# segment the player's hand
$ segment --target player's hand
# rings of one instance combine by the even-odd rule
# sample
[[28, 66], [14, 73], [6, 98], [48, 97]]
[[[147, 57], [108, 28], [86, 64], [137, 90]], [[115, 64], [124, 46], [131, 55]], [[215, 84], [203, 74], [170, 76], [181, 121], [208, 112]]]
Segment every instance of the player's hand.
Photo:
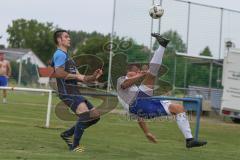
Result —
[[140, 77], [144, 77], [147, 73], [146, 71], [140, 71], [136, 74]]
[[150, 142], [155, 143], [157, 143], [157, 140], [155, 136], [151, 133], [147, 133], [146, 136]]
[[102, 69], [97, 69], [93, 74], [96, 79], [97, 80], [101, 75], [102, 77], [103, 72]]
[[149, 72], [147, 71], [144, 70], [140, 71], [140, 74], [145, 75]]
[[84, 75], [78, 74], [76, 76], [76, 80], [80, 81], [84, 81]]

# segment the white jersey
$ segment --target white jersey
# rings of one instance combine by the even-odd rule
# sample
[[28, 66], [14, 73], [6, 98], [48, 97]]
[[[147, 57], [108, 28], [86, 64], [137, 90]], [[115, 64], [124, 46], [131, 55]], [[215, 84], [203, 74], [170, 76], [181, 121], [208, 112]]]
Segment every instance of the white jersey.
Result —
[[121, 103], [124, 108], [124, 109], [129, 110], [129, 105], [133, 103], [135, 100], [137, 96], [139, 91], [139, 87], [136, 85], [135, 84], [125, 89], [122, 89], [121, 87], [122, 83], [128, 78], [125, 76], [121, 76], [123, 77], [118, 78], [117, 83], [117, 89], [118, 99], [120, 103]]
[[[123, 89], [122, 90], [121, 85], [127, 78], [126, 76], [121, 76], [123, 77], [118, 78], [117, 83], [117, 89], [118, 99], [120, 103], [126, 111], [129, 111], [129, 107], [136, 99], [138, 95], [139, 91], [141, 91], [150, 96], [153, 96], [153, 89], [149, 88], [146, 86], [142, 84], [139, 87], [136, 85], [135, 84], [125, 89]], [[163, 101], [159, 100], [162, 105], [169, 116], [171, 114], [168, 108], [170, 108], [169, 107], [171, 103], [170, 101], [164, 100]]]

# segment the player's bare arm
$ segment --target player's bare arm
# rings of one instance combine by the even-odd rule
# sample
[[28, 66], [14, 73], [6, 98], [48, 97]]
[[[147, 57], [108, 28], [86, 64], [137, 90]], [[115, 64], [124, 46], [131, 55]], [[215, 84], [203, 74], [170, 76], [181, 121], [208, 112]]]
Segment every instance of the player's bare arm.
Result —
[[54, 75], [55, 73], [55, 77], [59, 78], [68, 79], [79, 79], [77, 78], [78, 76], [81, 77], [77, 74], [73, 74], [66, 72], [64, 68], [62, 67], [56, 67], [55, 70]]
[[11, 67], [10, 62], [7, 62], [7, 76], [10, 77], [11, 75], [12, 70]]
[[140, 79], [146, 75], [146, 72], [141, 72], [136, 75], [127, 79], [121, 84], [121, 88], [124, 89], [125, 89], [137, 83]]
[[98, 69], [91, 75], [84, 75], [83, 78], [83, 82], [89, 82], [96, 81], [103, 73], [102, 69]]
[[70, 79], [75, 79], [79, 81], [85, 82], [89, 82], [97, 80], [103, 73], [101, 69], [97, 69], [92, 75], [83, 75], [79, 73], [75, 74], [72, 74], [65, 71], [63, 67], [57, 67], [55, 70], [55, 76], [59, 78]]

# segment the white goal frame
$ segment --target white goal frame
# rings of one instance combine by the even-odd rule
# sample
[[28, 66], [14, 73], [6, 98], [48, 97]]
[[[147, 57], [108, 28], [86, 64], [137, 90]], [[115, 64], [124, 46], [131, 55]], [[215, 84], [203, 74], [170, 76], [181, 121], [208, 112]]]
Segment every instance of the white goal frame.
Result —
[[47, 109], [46, 120], [45, 127], [48, 128], [50, 127], [50, 118], [51, 114], [52, 100], [52, 94], [53, 90], [48, 89], [44, 89], [30, 88], [14, 87], [0, 87], [0, 90], [6, 90], [17, 91], [21, 91], [36, 92], [47, 93], [49, 94], [48, 99]]

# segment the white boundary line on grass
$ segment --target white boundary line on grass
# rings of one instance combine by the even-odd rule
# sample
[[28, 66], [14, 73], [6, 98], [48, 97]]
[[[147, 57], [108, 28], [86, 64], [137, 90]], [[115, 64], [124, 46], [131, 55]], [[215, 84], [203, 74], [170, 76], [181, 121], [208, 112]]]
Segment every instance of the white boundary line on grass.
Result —
[[47, 93], [49, 94], [47, 108], [46, 120], [45, 127], [48, 128], [49, 128], [50, 124], [51, 106], [52, 108], [52, 94], [53, 90], [48, 89], [44, 89], [30, 88], [14, 87], [0, 87], [0, 90], [5, 90], [20, 91], [38, 92], [42, 92]]

